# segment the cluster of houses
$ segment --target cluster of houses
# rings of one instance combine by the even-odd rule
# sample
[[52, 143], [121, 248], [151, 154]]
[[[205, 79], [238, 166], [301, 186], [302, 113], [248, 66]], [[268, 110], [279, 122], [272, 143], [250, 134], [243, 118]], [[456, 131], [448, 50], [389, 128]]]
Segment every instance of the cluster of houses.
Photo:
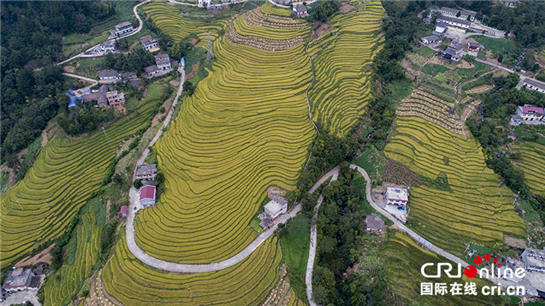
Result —
[[92, 90], [88, 89], [81, 91], [82, 94], [78, 96], [73, 95], [71, 92], [66, 93], [70, 96], [69, 108], [77, 106], [77, 102], [82, 101], [80, 102], [87, 103], [92, 101], [96, 101], [95, 107], [102, 107], [106, 108], [113, 107], [120, 107], [124, 106], [125, 102], [125, 98], [123, 93], [116, 90], [109, 91], [110, 87], [108, 84], [102, 84], [98, 90]]
[[486, 26], [476, 19], [476, 12], [474, 12], [462, 9], [456, 9], [445, 7], [438, 8], [440, 7], [433, 6], [430, 11], [430, 15], [423, 18], [423, 21], [427, 23], [431, 23], [431, 18], [432, 14], [439, 14], [436, 20], [436, 26], [434, 34], [439, 35], [445, 35], [449, 27], [465, 30], [472, 30], [494, 36], [494, 35], [503, 36], [506, 34], [502, 31]]
[[264, 207], [264, 212], [258, 215], [258, 217], [261, 221], [260, 226], [264, 229], [270, 228], [279, 217], [287, 212], [287, 200], [281, 195], [278, 194], [273, 196], [273, 199], [267, 203]]
[[517, 107], [516, 113], [510, 116], [510, 125], [514, 126], [518, 126], [522, 124], [535, 125], [541, 125], [545, 124], [545, 112], [544, 108], [531, 105], [526, 105]]
[[92, 50], [91, 49], [91, 54], [94, 54], [98, 56], [104, 55], [108, 53], [115, 53], [117, 52], [116, 45], [116, 40], [114, 39], [109, 39], [101, 42]]
[[[452, 60], [456, 62], [462, 59], [465, 54], [469, 53], [475, 56], [480, 51], [486, 50], [484, 46], [478, 43], [472, 42], [467, 42], [467, 52], [464, 51], [464, 45], [458, 41], [454, 40], [443, 50], [441, 51], [441, 55], [446, 59]], [[431, 35], [420, 38], [420, 44], [428, 46], [432, 48], [437, 48], [442, 42], [441, 38], [435, 35]]]

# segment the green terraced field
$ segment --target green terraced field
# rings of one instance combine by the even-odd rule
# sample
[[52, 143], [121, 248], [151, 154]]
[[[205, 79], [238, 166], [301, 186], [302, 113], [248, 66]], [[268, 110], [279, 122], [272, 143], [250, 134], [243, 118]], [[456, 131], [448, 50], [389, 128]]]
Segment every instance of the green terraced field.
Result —
[[[334, 35], [327, 34], [311, 42], [308, 52], [310, 56], [318, 56], [313, 60], [314, 65], [316, 81], [309, 92], [309, 98], [312, 104], [313, 120], [330, 124], [332, 132], [338, 135], [345, 135], [364, 112], [365, 107], [370, 96], [371, 87], [369, 83], [371, 72], [371, 65], [373, 58], [382, 48], [382, 41], [377, 35], [384, 12], [380, 2], [366, 2], [359, 4], [352, 2], [357, 7], [353, 11], [346, 14], [337, 14], [330, 23], [336, 28]], [[357, 13], [358, 9], [364, 9]]]
[[77, 247], [75, 251], [74, 262], [69, 262], [51, 276], [47, 278], [44, 287], [44, 297], [45, 305], [61, 305], [68, 304], [71, 300], [71, 295], [76, 294], [79, 290], [84, 280], [92, 274], [94, 266], [99, 262], [101, 242], [101, 231], [106, 219], [106, 205], [95, 198], [81, 214], [81, 223], [76, 227], [77, 233], [76, 239]]
[[179, 15], [178, 9], [163, 2], [154, 1], [148, 4], [143, 5], [143, 9], [147, 17], [151, 19], [158, 27], [176, 43], [187, 37], [191, 34], [195, 34], [201, 39], [206, 37], [209, 31], [212, 37], [216, 37], [218, 33], [224, 26], [224, 24], [219, 22], [208, 23], [195, 19], [185, 18]]
[[291, 11], [288, 9], [281, 8], [277, 7], [272, 7], [268, 2], [264, 2], [266, 3], [262, 5], [260, 9], [262, 13], [271, 15], [275, 15], [287, 17], [291, 16]]
[[[13, 261], [43, 243], [54, 239], [63, 233], [66, 226], [75, 215], [80, 207], [87, 201], [90, 193], [97, 190], [101, 184], [110, 162], [122, 141], [147, 125], [153, 115], [153, 107], [158, 101], [161, 95], [149, 97], [145, 103], [141, 103], [132, 114], [115, 122], [104, 132], [96, 132], [87, 137], [76, 139], [69, 139], [60, 135], [55, 136], [41, 151], [32, 168], [28, 170], [24, 179], [19, 182], [1, 197], [1, 226], [0, 230], [2, 241], [0, 248], [2, 261], [1, 268], [9, 266]], [[22, 210], [17, 202], [21, 204]]]
[[525, 175], [524, 179], [527, 186], [530, 188], [531, 192], [537, 195], [545, 196], [545, 146], [537, 143], [525, 142], [524, 143], [514, 146], [514, 149], [522, 152], [522, 159], [518, 166], [524, 170]]
[[503, 305], [502, 299], [497, 296], [486, 296], [479, 294], [477, 296], [467, 295], [451, 295], [450, 292], [445, 296], [437, 295], [423, 297], [420, 293], [420, 282], [427, 282], [448, 283], [450, 288], [450, 284], [455, 281], [462, 284], [469, 282], [476, 282], [480, 294], [482, 285], [492, 286], [494, 284], [483, 281], [477, 278], [469, 279], [464, 276], [462, 279], [450, 279], [445, 275], [440, 279], [434, 280], [425, 278], [420, 271], [420, 267], [426, 263], [433, 263], [448, 262], [448, 260], [426, 250], [419, 246], [407, 235], [396, 232], [390, 236], [385, 248], [381, 250], [382, 256], [386, 263], [389, 281], [391, 289], [396, 296], [403, 298], [405, 303], [411, 305]]
[[308, 110], [304, 95], [304, 87], [310, 80], [308, 59], [304, 55], [304, 46], [277, 52], [266, 52], [240, 45], [232, 45], [223, 38], [215, 42], [215, 55], [217, 59], [209, 76], [200, 82], [195, 94], [183, 102], [179, 115], [156, 145], [160, 169], [166, 176], [166, 189], [157, 206], [140, 212], [143, 223], [136, 222], [136, 242], [150, 255], [166, 260], [184, 263], [208, 263], [228, 258], [242, 249], [257, 235], [248, 225], [267, 194], [265, 189], [272, 184], [288, 189], [293, 189], [300, 170], [306, 159], [306, 155], [314, 130], [308, 118]]
[[250, 256], [242, 262], [230, 268], [216, 272], [184, 275], [169, 274], [146, 267], [127, 250], [124, 236], [116, 246], [115, 253], [103, 270], [102, 275], [104, 286], [108, 293], [125, 305], [155, 305], [159, 304], [206, 305], [216, 304], [229, 305], [258, 305], [275, 285], [278, 277], [278, 269], [282, 256], [277, 238], [273, 238], [266, 241]]
[[471, 241], [488, 245], [503, 244], [503, 233], [525, 237], [525, 225], [515, 211], [511, 203], [513, 199], [511, 190], [499, 185], [499, 177], [485, 165], [482, 149], [474, 139], [450, 132], [440, 126], [417, 117], [399, 116], [397, 123], [397, 132], [385, 149], [387, 156], [408, 166], [413, 172], [433, 182], [441, 174], [447, 174], [449, 188], [440, 190], [427, 185], [411, 188], [409, 204], [414, 229], [433, 243], [449, 251], [459, 255], [464, 251], [465, 245]]

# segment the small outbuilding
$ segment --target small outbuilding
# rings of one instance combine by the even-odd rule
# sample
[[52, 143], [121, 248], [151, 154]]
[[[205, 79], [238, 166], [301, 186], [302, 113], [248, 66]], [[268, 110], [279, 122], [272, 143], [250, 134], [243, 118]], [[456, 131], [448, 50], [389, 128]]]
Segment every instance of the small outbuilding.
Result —
[[121, 206], [120, 211], [120, 217], [124, 218], [127, 217], [128, 207], [129, 206], [123, 205], [125, 206]]
[[157, 173], [157, 169], [156, 164], [152, 164], [144, 163], [142, 165], [138, 165], [136, 168], [135, 178], [139, 180], [153, 180], [155, 176]]
[[371, 215], [367, 215], [366, 218], [365, 225], [366, 231], [374, 233], [382, 233], [384, 229], [385, 225], [383, 220], [380, 217]]

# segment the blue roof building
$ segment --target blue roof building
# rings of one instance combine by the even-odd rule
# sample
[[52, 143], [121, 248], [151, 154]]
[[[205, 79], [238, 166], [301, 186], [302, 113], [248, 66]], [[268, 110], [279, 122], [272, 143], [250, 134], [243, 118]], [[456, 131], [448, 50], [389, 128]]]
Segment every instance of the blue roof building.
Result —
[[185, 61], [184, 57], [181, 57], [180, 60], [180, 65], [183, 67], [185, 67]]
[[69, 95], [70, 99], [68, 106], [68, 108], [75, 107], [77, 104], [78, 99], [80, 101], [83, 99], [80, 97], [74, 96], [74, 95], [68, 92], [66, 93]]

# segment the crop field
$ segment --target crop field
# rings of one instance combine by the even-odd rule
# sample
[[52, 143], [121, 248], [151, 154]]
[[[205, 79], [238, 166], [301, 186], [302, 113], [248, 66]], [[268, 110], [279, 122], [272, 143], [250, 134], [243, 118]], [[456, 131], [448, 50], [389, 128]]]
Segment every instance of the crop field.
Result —
[[101, 238], [101, 231], [106, 219], [106, 207], [105, 203], [101, 203], [98, 199], [94, 199], [85, 208], [81, 215], [81, 223], [76, 227], [77, 233], [75, 254], [73, 262], [68, 262], [51, 277], [48, 277], [44, 287], [45, 305], [62, 305], [69, 304], [70, 300], [70, 296], [77, 293], [83, 281], [91, 275], [93, 267], [99, 261]]
[[168, 35], [176, 43], [187, 37], [191, 34], [195, 34], [201, 39], [206, 37], [209, 32], [212, 37], [216, 37], [219, 31], [224, 27], [224, 23], [216, 22], [209, 23], [195, 19], [185, 18], [179, 15], [179, 10], [175, 7], [169, 5], [164, 2], [155, 1], [148, 4], [143, 5], [143, 9], [148, 18], [152, 20], [154, 24], [158, 26], [164, 34]]
[[[242, 262], [230, 268], [215, 272], [183, 275], [171, 274], [148, 268], [139, 261], [129, 252], [123, 235], [115, 249], [115, 253], [103, 270], [102, 277], [106, 291], [125, 305], [155, 305], [159, 304], [208, 305], [212, 304], [233, 305], [258, 305], [274, 287], [278, 279], [278, 269], [282, 256], [277, 238], [273, 238], [266, 241], [250, 256]], [[294, 298], [292, 305], [296, 302]]]
[[512, 206], [512, 192], [499, 184], [499, 177], [486, 167], [481, 147], [473, 138], [451, 132], [436, 124], [414, 116], [399, 116], [397, 120], [397, 132], [385, 149], [386, 155], [396, 161], [403, 163], [427, 182], [419, 187], [411, 188], [409, 204], [412, 225], [414, 229], [431, 242], [455, 254], [461, 254], [468, 242], [475, 242], [491, 246], [497, 243], [502, 245], [504, 233], [519, 237], [526, 237], [524, 224]]
[[153, 115], [153, 107], [161, 96], [149, 96], [146, 102], [140, 104], [132, 114], [115, 122], [104, 131], [96, 132], [89, 136], [77, 139], [71, 139], [57, 135], [42, 149], [33, 166], [26, 174], [25, 178], [1, 196], [1, 229], [2, 243], [0, 247], [2, 261], [1, 268], [8, 266], [14, 260], [35, 248], [42, 243], [49, 241], [61, 235], [64, 231], [66, 226], [84, 203], [88, 200], [90, 193], [97, 190], [101, 184], [111, 159], [115, 156], [115, 152], [124, 139], [130, 136], [147, 125]]
[[262, 13], [270, 15], [276, 15], [286, 17], [290, 17], [291, 15], [291, 11], [288, 9], [281, 8], [274, 6], [276, 7], [272, 7], [266, 0], [265, 4], [262, 5], [260, 9]]
[[450, 284], [455, 281], [462, 284], [469, 282], [476, 282], [479, 294], [477, 296], [467, 295], [451, 295], [450, 292], [443, 296], [438, 294], [423, 297], [420, 293], [420, 282], [432, 282], [422, 275], [419, 268], [426, 263], [434, 263], [447, 262], [449, 261], [416, 245], [414, 241], [407, 235], [396, 232], [390, 236], [386, 247], [381, 250], [382, 256], [386, 264], [391, 291], [397, 296], [405, 299], [403, 304], [426, 305], [504, 305], [502, 299], [498, 296], [485, 296], [480, 294], [482, 285], [492, 286], [493, 284], [489, 283], [477, 278], [469, 279], [464, 276], [463, 278], [454, 280], [449, 278], [445, 275], [441, 278], [433, 281], [437, 283], [447, 283], [450, 290]]
[[531, 192], [537, 195], [545, 196], [545, 162], [544, 164], [545, 156], [545, 145], [532, 142], [523, 142], [523, 143], [513, 147], [522, 153], [522, 159], [518, 166], [524, 170], [525, 175], [524, 179]]
[[165, 260], [184, 263], [208, 263], [223, 260], [237, 253], [256, 237], [256, 233], [249, 225], [254, 215], [265, 198], [267, 186], [275, 185], [289, 190], [293, 189], [300, 170], [306, 160], [306, 153], [315, 132], [308, 118], [308, 106], [305, 100], [304, 89], [311, 79], [308, 59], [304, 54], [304, 45], [278, 52], [266, 52], [242, 45], [232, 45], [223, 37], [215, 42], [215, 61], [208, 77], [201, 81], [193, 96], [184, 100], [178, 116], [155, 146], [160, 168], [166, 177], [166, 191], [162, 194], [157, 206], [140, 211], [142, 222], [135, 222], [137, 244], [152, 256]]
[[384, 12], [380, 2], [365, 2], [360, 4], [353, 2], [356, 8], [354, 11], [344, 14], [337, 14], [331, 21], [331, 25], [335, 27], [337, 31], [325, 35], [312, 41], [308, 51], [309, 56], [316, 57], [313, 62], [316, 81], [309, 91], [309, 99], [312, 104], [313, 120], [330, 124], [331, 131], [335, 134], [344, 135], [363, 113], [370, 95], [371, 87], [369, 83], [371, 72], [371, 64], [374, 56], [382, 47], [382, 41], [377, 35]]

